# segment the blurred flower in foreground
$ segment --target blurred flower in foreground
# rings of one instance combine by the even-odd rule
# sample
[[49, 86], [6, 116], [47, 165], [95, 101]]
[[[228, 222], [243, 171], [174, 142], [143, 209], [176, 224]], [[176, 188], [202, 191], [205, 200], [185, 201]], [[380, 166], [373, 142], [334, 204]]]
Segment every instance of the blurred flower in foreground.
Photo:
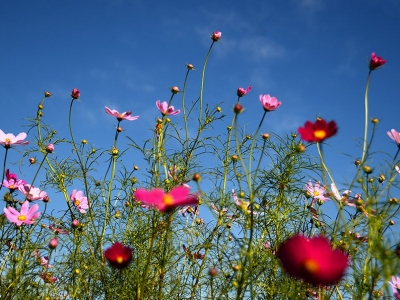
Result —
[[71, 97], [74, 99], [78, 99], [80, 96], [80, 91], [76, 88], [74, 88], [71, 93]]
[[8, 168], [6, 171], [6, 178], [3, 182], [3, 186], [7, 188], [12, 192], [17, 189], [20, 187], [18, 186], [22, 186], [27, 183], [23, 180], [20, 180], [18, 179], [16, 174], [12, 173], [10, 175], [9, 170]]
[[108, 262], [114, 267], [120, 269], [124, 268], [128, 266], [132, 259], [132, 249], [129, 247], [125, 246], [121, 243], [119, 242], [115, 242], [111, 247], [105, 250], [104, 255]]
[[276, 97], [272, 97], [268, 94], [266, 95], [261, 95], [259, 96], [260, 100], [261, 103], [264, 108], [265, 111], [273, 111], [277, 109], [281, 104], [281, 102], [277, 100], [277, 98]]
[[241, 87], [239, 89], [238, 87], [237, 93], [238, 97], [240, 97], [244, 96], [248, 93], [249, 93], [252, 87], [251, 85], [249, 86], [245, 89]]
[[393, 129], [392, 130], [387, 132], [388, 136], [394, 141], [395, 141], [398, 147], [400, 147], [400, 133]]
[[329, 197], [325, 197], [328, 195], [328, 196], [330, 195], [326, 193], [326, 189], [325, 186], [321, 186], [319, 182], [316, 182], [314, 186], [313, 187], [312, 183], [310, 179], [309, 181], [305, 186], [307, 191], [311, 196], [313, 198], [313, 202], [316, 200], [320, 200], [324, 202], [330, 200]]
[[87, 197], [84, 197], [82, 191], [78, 191], [75, 189], [74, 189], [70, 196], [70, 198], [73, 203], [80, 213], [86, 213], [86, 209], [89, 209]]
[[400, 298], [400, 277], [396, 277], [392, 276], [392, 281], [388, 283], [392, 286], [393, 297], [394, 296], [396, 300], [397, 299], [399, 300]]
[[337, 201], [341, 202], [346, 205], [354, 207], [356, 207], [356, 202], [361, 199], [361, 195], [359, 194], [354, 194], [356, 195], [352, 198], [350, 198], [351, 191], [349, 190], [345, 190], [342, 194], [342, 196], [340, 196], [339, 192], [335, 184], [333, 182], [331, 185], [331, 190], [334, 197]]
[[335, 121], [331, 121], [328, 123], [322, 119], [316, 119], [318, 120], [314, 123], [307, 121], [303, 127], [299, 127], [297, 132], [301, 135], [301, 139], [308, 142], [321, 142], [337, 133], [338, 129]]
[[215, 42], [216, 42], [221, 38], [222, 34], [221, 32], [217, 31], [216, 31], [211, 35], [211, 39]]
[[16, 136], [10, 133], [6, 134], [0, 129], [0, 144], [6, 148], [8, 149], [9, 148], [14, 145], [25, 145], [29, 144], [29, 142], [24, 140], [27, 136], [28, 135], [24, 132], [20, 133]]
[[400, 169], [396, 164], [395, 169], [400, 175]]
[[30, 225], [34, 223], [36, 219], [40, 216], [40, 212], [38, 212], [39, 206], [36, 204], [29, 208], [29, 203], [27, 200], [22, 205], [19, 213], [15, 208], [12, 207], [4, 208], [4, 214], [7, 219], [18, 226], [20, 226], [24, 224]]
[[23, 184], [25, 185], [20, 185], [18, 188], [21, 193], [26, 196], [27, 201], [41, 200], [48, 195], [47, 194], [45, 191], [41, 191], [40, 189], [30, 185], [31, 184]]
[[370, 61], [369, 65], [369, 69], [372, 70], [374, 70], [380, 67], [387, 62], [385, 61], [387, 60], [382, 59], [382, 57], [374, 55], [376, 54], [372, 52]]
[[144, 203], [154, 206], [159, 210], [163, 212], [166, 212], [174, 208], [179, 206], [194, 205], [198, 205], [198, 199], [197, 195], [189, 195], [189, 188], [182, 186], [177, 186], [172, 189], [169, 194], [160, 189], [154, 189], [150, 191], [143, 189], [139, 189], [135, 192], [134, 197], [138, 200]]
[[174, 106], [169, 106], [168, 108], [168, 103], [165, 101], [161, 103], [160, 100], [157, 100], [156, 103], [157, 108], [159, 109], [163, 116], [168, 115], [176, 115], [180, 113], [180, 110], [174, 110]]
[[278, 250], [277, 255], [280, 260], [285, 271], [292, 276], [303, 280], [314, 285], [331, 285], [337, 283], [344, 275], [346, 268], [348, 265], [348, 256], [340, 250], [333, 250], [328, 239], [322, 236], [313, 237], [308, 239], [301, 235], [296, 235], [291, 237], [281, 244]]
[[118, 121], [127, 120], [131, 121], [136, 120], [140, 117], [138, 116], [131, 116], [132, 112], [130, 111], [125, 112], [121, 113], [120, 114], [117, 110], [111, 109], [109, 109], [106, 105], [105, 110], [105, 112], [110, 115], [116, 117]]
[[49, 283], [51, 284], [55, 283], [57, 279], [56, 278], [52, 276], [52, 274], [48, 272], [44, 272], [43, 274], [42, 272], [42, 279], [43, 279], [45, 283]]

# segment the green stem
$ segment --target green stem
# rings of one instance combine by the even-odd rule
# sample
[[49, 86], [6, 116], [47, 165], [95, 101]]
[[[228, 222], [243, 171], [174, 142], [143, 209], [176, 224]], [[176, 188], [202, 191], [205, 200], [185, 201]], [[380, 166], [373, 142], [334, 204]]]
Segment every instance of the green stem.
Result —
[[215, 42], [214, 40], [211, 44], [205, 59], [202, 71], [201, 87], [200, 92], [200, 96], [199, 100], [200, 104], [200, 113], [199, 122], [201, 125], [202, 121], [202, 107], [203, 95], [204, 85], [205, 71], [208, 59], [212, 48]]
[[364, 100], [365, 104], [365, 118], [364, 133], [363, 150], [362, 154], [361, 163], [362, 165], [364, 163], [367, 155], [367, 143], [368, 123], [368, 96], [369, 86], [371, 74], [371, 69], [368, 74], [366, 86]]

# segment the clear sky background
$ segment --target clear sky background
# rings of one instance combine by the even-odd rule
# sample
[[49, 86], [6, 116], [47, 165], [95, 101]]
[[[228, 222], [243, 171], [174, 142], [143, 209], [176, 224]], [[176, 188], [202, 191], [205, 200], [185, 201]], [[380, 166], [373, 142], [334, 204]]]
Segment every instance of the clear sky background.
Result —
[[[392, 128], [400, 131], [399, 111], [400, 77], [400, 2], [396, 0], [370, 1], [366, 0], [342, 1], [297, 0], [289, 1], [208, 1], [144, 1], [138, 0], [37, 1], [3, 1], [0, 11], [0, 92], [2, 105], [0, 127], [4, 132], [16, 134], [27, 129], [22, 127], [27, 116], [34, 116], [44, 91], [49, 91], [54, 95], [45, 104], [45, 121], [54, 125], [61, 136], [68, 136], [67, 121], [71, 89], [77, 87], [81, 92], [81, 102], [74, 104], [74, 127], [78, 141], [84, 138], [99, 147], [111, 147], [116, 121], [104, 113], [104, 105], [124, 112], [128, 110], [141, 117], [137, 121], [121, 123], [125, 130], [119, 139], [126, 142], [125, 135], [132, 137], [139, 143], [152, 136], [150, 130], [159, 114], [155, 104], [156, 100], [167, 101], [170, 96], [169, 87], [176, 85], [182, 89], [187, 63], [192, 63], [197, 69], [190, 74], [186, 101], [196, 100], [199, 94], [202, 64], [211, 42], [210, 36], [213, 31], [222, 31], [222, 39], [214, 45], [207, 67], [203, 101], [214, 106], [219, 103], [227, 117], [224, 122], [220, 122], [222, 132], [230, 123], [237, 88], [252, 85], [253, 89], [242, 101], [246, 111], [240, 117], [250, 133], [255, 130], [263, 113], [259, 100], [259, 94], [270, 94], [282, 101], [282, 106], [275, 112], [268, 114], [261, 131], [281, 134], [294, 132], [308, 120], [314, 120], [317, 116], [336, 121], [339, 127], [338, 135], [330, 140], [324, 150], [337, 182], [351, 180], [354, 169], [353, 158], [341, 154], [346, 153], [360, 159], [361, 151], [356, 144], [362, 140], [364, 123], [364, 94], [369, 58], [373, 51], [388, 61], [381, 69], [373, 72], [370, 90], [370, 116], [380, 118], [374, 149], [383, 151], [393, 156], [397, 148], [385, 133]], [[380, 154], [369, 164], [373, 166], [389, 156]], [[177, 108], [181, 108], [180, 100], [172, 104]], [[316, 154], [315, 148], [311, 147], [309, 151]], [[140, 164], [140, 158], [136, 158], [135, 164]]]

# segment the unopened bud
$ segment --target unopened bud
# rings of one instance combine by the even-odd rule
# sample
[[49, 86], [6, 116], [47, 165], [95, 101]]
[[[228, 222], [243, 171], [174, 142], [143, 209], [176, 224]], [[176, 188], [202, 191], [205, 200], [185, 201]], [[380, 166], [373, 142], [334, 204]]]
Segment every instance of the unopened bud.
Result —
[[395, 198], [391, 198], [389, 201], [390, 204], [398, 204], [399, 203], [399, 199]]
[[371, 174], [373, 171], [371, 167], [367, 166], [363, 166], [363, 171], [367, 174]]
[[80, 142], [85, 145], [86, 143], [87, 145], [87, 140], [85, 139], [84, 139]]
[[229, 131], [233, 130], [232, 129], [232, 126], [228, 126], [227, 129]]
[[30, 158], [29, 159], [30, 164], [34, 164], [36, 161], [36, 159], [32, 157]]
[[42, 201], [45, 203], [48, 203], [50, 200], [49, 196], [45, 195], [47, 196], [43, 197]]
[[39, 110], [42, 110], [44, 108], [42, 104], [39, 104], [38, 107]]
[[192, 181], [199, 182], [201, 179], [201, 177], [199, 173], [196, 173], [194, 174], [192, 179], [194, 180]]
[[171, 89], [171, 91], [173, 94], [177, 94], [179, 92], [179, 88], [177, 86], [173, 86]]
[[296, 133], [292, 133], [291, 135], [294, 139], [295, 137], [296, 139], [297, 135]]
[[217, 112], [221, 112], [222, 111], [221, 107], [218, 106], [216, 109]]
[[192, 64], [188, 64], [186, 65], [189, 70], [194, 70], [194, 66]]
[[325, 202], [323, 200], [319, 199], [317, 201], [318, 205], [322, 206], [321, 205]]
[[373, 124], [378, 124], [379, 123], [379, 119], [375, 118], [372, 118], [371, 121]]
[[75, 221], [74, 219], [71, 223], [71, 227], [74, 228], [78, 228], [80, 224], [80, 222], [79, 221], [75, 219]]
[[114, 148], [113, 147], [112, 154], [113, 156], [117, 156], [119, 152], [118, 149]]
[[395, 226], [395, 222], [392, 220], [390, 220], [389, 223], [389, 225], [393, 226], [394, 224]]
[[139, 170], [139, 167], [135, 165], [134, 168], [135, 171]]
[[45, 93], [44, 91], [44, 96], [47, 98], [51, 97], [52, 95], [50, 92], [46, 91]]
[[306, 151], [306, 147], [302, 144], [298, 144], [297, 147], [297, 151], [300, 153], [302, 153]]
[[49, 243], [49, 248], [51, 249], [55, 249], [58, 245], [58, 239], [59, 238], [55, 237], [51, 239]]
[[238, 195], [239, 198], [244, 198], [245, 197], [245, 193], [242, 191], [240, 191]]
[[121, 216], [120, 212], [117, 210], [116, 209], [115, 216], [118, 220]]
[[236, 155], [232, 155], [231, 158], [233, 162], [236, 162], [238, 160], [238, 156]]
[[131, 180], [131, 184], [135, 184], [137, 182], [137, 178], [136, 177], [132, 177]]
[[378, 180], [381, 184], [382, 183], [385, 181], [385, 176], [382, 174], [380, 174]]
[[240, 270], [240, 266], [239, 265], [235, 265], [234, 267], [233, 265], [233, 270], [235, 271], [239, 271]]
[[362, 163], [361, 162], [358, 158], [357, 161], [356, 159], [354, 163], [357, 167], [358, 166]]
[[262, 134], [262, 138], [265, 140], [269, 139], [270, 137], [271, 136], [267, 133], [263, 133], [265, 134]]
[[210, 268], [208, 272], [211, 277], [214, 277], [218, 275], [218, 270], [215, 268]]
[[243, 110], [243, 106], [239, 103], [237, 103], [234, 107], [234, 112], [237, 114], [241, 113]]
[[45, 149], [47, 153], [52, 153], [54, 150], [54, 145], [52, 144], [48, 144]]
[[122, 130], [122, 127], [117, 127], [117, 132], [120, 132], [118, 133], [122, 132], [123, 128]]

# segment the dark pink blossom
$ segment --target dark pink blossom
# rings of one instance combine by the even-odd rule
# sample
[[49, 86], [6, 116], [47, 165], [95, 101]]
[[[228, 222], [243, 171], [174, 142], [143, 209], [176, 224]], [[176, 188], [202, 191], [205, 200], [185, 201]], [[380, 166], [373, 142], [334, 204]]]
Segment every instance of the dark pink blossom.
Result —
[[111, 265], [116, 268], [120, 269], [124, 268], [128, 266], [132, 259], [132, 249], [129, 247], [125, 246], [119, 242], [116, 242], [109, 248], [105, 250], [104, 255], [104, 256], [110, 264]]
[[18, 189], [20, 185], [21, 186], [22, 186], [27, 183], [23, 180], [18, 179], [16, 174], [12, 173], [10, 175], [8, 168], [6, 171], [6, 178], [3, 182], [3, 186], [7, 188], [12, 192]]
[[74, 99], [78, 99], [80, 96], [80, 91], [76, 88], [74, 88], [71, 93], [71, 97]]
[[335, 135], [337, 133], [338, 129], [335, 121], [331, 121], [328, 123], [323, 119], [318, 118], [314, 124], [310, 121], [307, 121], [303, 127], [298, 127], [298, 131], [301, 136], [301, 139], [308, 142], [321, 142], [330, 137]]
[[249, 86], [245, 89], [241, 87], [239, 89], [238, 87], [237, 93], [238, 97], [242, 97], [246, 95], [248, 93], [249, 93], [252, 87], [251, 85]]
[[380, 67], [387, 62], [385, 61], [387, 60], [382, 59], [382, 57], [374, 55], [376, 54], [372, 52], [369, 65], [369, 68], [371, 71], [376, 69]]
[[130, 111], [125, 112], [121, 113], [120, 114], [117, 110], [111, 109], [110, 109], [107, 107], [105, 107], [105, 112], [110, 115], [116, 117], [118, 121], [126, 120], [131, 121], [136, 120], [140, 117], [138, 116], [131, 116], [132, 112]]

